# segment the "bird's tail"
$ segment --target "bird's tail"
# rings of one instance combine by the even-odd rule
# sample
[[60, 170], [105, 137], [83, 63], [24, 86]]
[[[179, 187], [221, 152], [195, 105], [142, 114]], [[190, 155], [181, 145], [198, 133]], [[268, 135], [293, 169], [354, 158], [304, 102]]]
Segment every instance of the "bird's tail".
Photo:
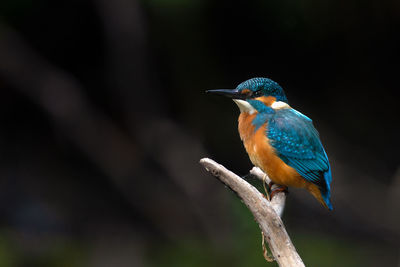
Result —
[[326, 208], [330, 210], [334, 209], [333, 208], [330, 199], [329, 193], [328, 193], [316, 185], [311, 183], [309, 183], [307, 187], [306, 187], [309, 192]]
[[324, 201], [323, 205], [330, 210], [334, 210], [333, 209], [332, 203], [330, 199], [330, 194], [328, 193], [329, 194], [324, 194], [322, 191], [321, 194], [323, 199], [323, 203]]
[[315, 184], [311, 183], [309, 183], [306, 187], [309, 192], [326, 208], [330, 210], [333, 210], [332, 201], [331, 203], [330, 196], [330, 183], [332, 179], [330, 169], [326, 172], [324, 174], [324, 181], [326, 182], [326, 186], [319, 186]]
[[324, 179], [326, 183], [326, 187], [324, 189], [320, 189], [321, 191], [321, 195], [323, 199], [325, 205], [324, 206], [330, 210], [333, 210], [333, 207], [330, 198], [330, 184], [332, 180], [331, 172], [330, 169], [328, 171], [324, 173]]

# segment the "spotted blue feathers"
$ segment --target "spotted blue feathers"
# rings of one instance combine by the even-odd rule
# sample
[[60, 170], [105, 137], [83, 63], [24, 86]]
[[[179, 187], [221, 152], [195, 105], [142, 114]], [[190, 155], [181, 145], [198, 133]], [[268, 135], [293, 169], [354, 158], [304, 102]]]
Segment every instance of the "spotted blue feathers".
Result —
[[282, 88], [279, 84], [272, 80], [267, 78], [253, 78], [248, 80], [247, 80], [239, 84], [236, 89], [240, 91], [241, 90], [247, 89], [253, 91], [253, 92], [261, 90], [263, 95], [273, 96], [276, 97], [277, 101], [281, 101], [287, 103], [288, 103], [288, 101], [284, 92]]
[[319, 138], [318, 132], [314, 127], [311, 120], [302, 114], [292, 109], [282, 109], [276, 111], [275, 115], [270, 118], [268, 122], [267, 133], [268, 138], [280, 158], [287, 164], [293, 168], [303, 177], [308, 181], [316, 185], [320, 188], [322, 196], [329, 209], [333, 209], [330, 200], [330, 184], [332, 179], [329, 161]]

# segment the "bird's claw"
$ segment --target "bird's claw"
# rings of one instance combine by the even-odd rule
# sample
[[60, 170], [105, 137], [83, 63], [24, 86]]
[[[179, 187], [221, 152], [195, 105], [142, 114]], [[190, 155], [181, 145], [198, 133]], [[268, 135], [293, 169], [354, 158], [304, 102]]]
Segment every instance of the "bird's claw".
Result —
[[269, 185], [271, 182], [268, 184], [268, 188], [267, 189], [266, 180], [267, 176], [268, 175], [264, 174], [263, 179], [262, 178], [264, 190], [266, 194], [265, 196], [268, 201], [272, 200], [271, 199], [270, 193], [271, 189], [271, 187]]
[[270, 196], [271, 200], [272, 200], [273, 196], [280, 192], [285, 192], [287, 195], [288, 191], [288, 190], [287, 186], [280, 186], [276, 188], [271, 191]]

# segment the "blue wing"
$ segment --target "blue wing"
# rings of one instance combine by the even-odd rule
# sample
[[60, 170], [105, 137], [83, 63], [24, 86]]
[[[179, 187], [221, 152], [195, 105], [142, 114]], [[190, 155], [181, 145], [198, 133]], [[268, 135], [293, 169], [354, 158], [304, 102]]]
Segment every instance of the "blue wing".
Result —
[[321, 143], [319, 137], [317, 130], [313, 126], [311, 119], [293, 109], [281, 109], [276, 111], [275, 115], [269, 119], [268, 124], [267, 136], [281, 159], [287, 164], [292, 167], [303, 177], [308, 181], [317, 185], [320, 189], [323, 197], [328, 206], [330, 206], [330, 192], [331, 174], [329, 162], [327, 156]]

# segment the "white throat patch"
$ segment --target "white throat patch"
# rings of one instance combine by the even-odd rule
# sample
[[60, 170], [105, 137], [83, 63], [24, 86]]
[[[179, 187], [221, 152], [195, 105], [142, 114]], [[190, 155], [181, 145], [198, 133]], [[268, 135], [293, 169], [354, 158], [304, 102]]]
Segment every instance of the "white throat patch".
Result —
[[271, 108], [276, 109], [290, 108], [290, 107], [287, 103], [280, 101], [276, 101], [272, 103]]
[[233, 100], [237, 105], [239, 108], [241, 112], [246, 112], [250, 114], [250, 115], [256, 112], [256, 110], [251, 104], [246, 101], [238, 99], [233, 99]]

